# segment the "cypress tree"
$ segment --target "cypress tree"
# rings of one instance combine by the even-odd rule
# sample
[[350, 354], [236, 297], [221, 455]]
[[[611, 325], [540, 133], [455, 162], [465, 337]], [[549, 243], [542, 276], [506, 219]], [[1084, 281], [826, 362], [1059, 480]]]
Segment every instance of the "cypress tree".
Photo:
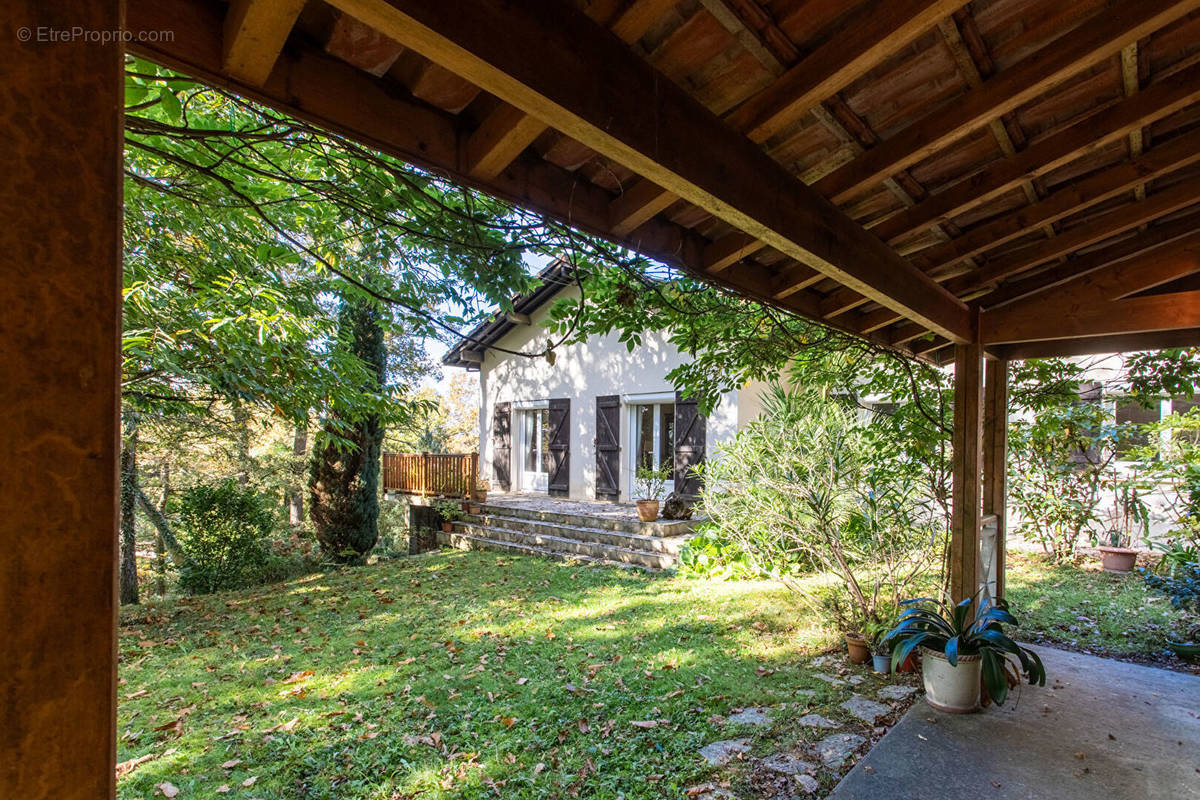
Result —
[[[348, 564], [362, 564], [378, 539], [378, 493], [383, 427], [379, 415], [356, 408], [340, 408], [336, 406], [331, 409], [313, 453], [309, 486], [311, 498], [310, 513], [322, 551], [335, 561]], [[382, 393], [386, 370], [386, 353], [381, 311], [372, 302], [344, 301], [339, 313], [339, 346], [346, 347], [367, 366], [365, 392]]]

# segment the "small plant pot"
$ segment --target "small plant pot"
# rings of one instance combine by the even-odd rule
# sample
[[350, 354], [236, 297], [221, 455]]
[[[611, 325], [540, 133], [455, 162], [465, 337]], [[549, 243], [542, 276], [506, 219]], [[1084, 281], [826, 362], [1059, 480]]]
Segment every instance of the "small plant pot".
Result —
[[472, 503], [468, 505], [468, 513], [475, 515], [481, 513], [481, 506], [476, 503]]
[[874, 671], [883, 674], [890, 674], [891, 670], [891, 654], [883, 654], [885, 655], [874, 654], [872, 657]]
[[460, 508], [464, 513], [468, 513], [471, 505], [469, 500], [463, 500], [460, 504]]
[[443, 521], [441, 524], [442, 531], [446, 533], [452, 532], [453, 528], [453, 523], [448, 521]]
[[1138, 551], [1128, 548], [1101, 546], [1099, 550], [1103, 569], [1108, 572], [1119, 573], [1129, 573], [1134, 568]]
[[845, 634], [845, 641], [847, 646], [849, 661], [854, 664], [862, 664], [868, 662], [871, 658], [870, 647], [866, 640], [861, 634], [850, 632]]
[[903, 662], [898, 667], [897, 672], [902, 673], [914, 673], [917, 669], [917, 664], [914, 655], [910, 652]]
[[482, 503], [486, 501], [487, 497], [487, 490], [472, 490], [472, 498], [475, 502]]
[[651, 522], [657, 519], [659, 514], [659, 500], [639, 500], [636, 500], [637, 513], [641, 522]]
[[958, 655], [957, 666], [952, 666], [943, 653], [921, 646], [923, 679], [927, 703], [937, 710], [957, 714], [977, 712], [980, 707], [981, 671], [982, 661], [979, 655]]

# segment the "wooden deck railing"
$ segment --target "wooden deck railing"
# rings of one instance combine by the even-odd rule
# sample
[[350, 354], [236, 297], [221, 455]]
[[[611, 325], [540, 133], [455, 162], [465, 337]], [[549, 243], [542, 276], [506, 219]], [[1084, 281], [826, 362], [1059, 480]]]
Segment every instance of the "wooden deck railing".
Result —
[[408, 453], [383, 453], [383, 478], [384, 490], [423, 496], [467, 497], [476, 485], [478, 474], [478, 453], [455, 454]]

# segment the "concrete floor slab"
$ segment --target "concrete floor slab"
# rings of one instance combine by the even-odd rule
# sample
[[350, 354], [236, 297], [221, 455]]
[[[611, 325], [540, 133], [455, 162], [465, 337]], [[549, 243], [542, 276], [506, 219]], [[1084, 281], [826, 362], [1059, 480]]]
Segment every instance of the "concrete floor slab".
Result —
[[839, 784], [828, 800], [926, 800], [931, 797], [979, 797], [995, 800], [1200, 800], [1200, 677], [1042, 647], [1034, 647], [1048, 668], [1046, 687], [1022, 686], [1002, 708], [961, 716], [939, 713], [920, 700]]

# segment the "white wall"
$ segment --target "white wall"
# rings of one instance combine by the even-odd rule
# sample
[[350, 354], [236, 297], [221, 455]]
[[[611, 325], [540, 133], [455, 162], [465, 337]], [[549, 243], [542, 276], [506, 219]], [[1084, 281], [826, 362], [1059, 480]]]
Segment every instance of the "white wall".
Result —
[[[526, 358], [488, 349], [480, 370], [482, 403], [480, 416], [481, 474], [492, 480], [492, 422], [494, 405], [498, 402], [517, 403], [567, 397], [571, 399], [570, 497], [574, 499], [594, 499], [595, 480], [596, 396], [622, 395], [620, 500], [629, 501], [630, 422], [625, 402], [641, 395], [675, 392], [665, 374], [688, 359], [658, 334], [645, 335], [642, 344], [631, 351], [613, 335], [591, 338], [585, 343], [555, 348], [556, 360], [552, 366], [543, 358]], [[496, 343], [501, 347], [522, 352], [537, 352], [554, 339], [542, 326], [551, 303], [545, 304], [532, 315], [532, 326], [519, 326]], [[715, 444], [732, 439], [738, 427], [737, 391], [726, 393], [707, 421], [706, 454], [711, 453]], [[514, 417], [511, 473], [515, 488], [520, 447]], [[571, 286], [558, 296], [578, 291]]]

